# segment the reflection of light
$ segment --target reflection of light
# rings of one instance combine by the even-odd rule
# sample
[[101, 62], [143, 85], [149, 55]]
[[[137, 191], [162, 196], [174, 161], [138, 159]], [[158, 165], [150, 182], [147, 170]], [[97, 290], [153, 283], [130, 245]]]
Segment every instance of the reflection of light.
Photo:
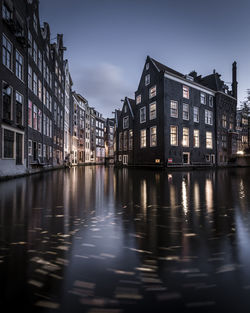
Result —
[[213, 194], [212, 181], [210, 179], [206, 179], [205, 187], [206, 203], [207, 209], [210, 213], [212, 211], [213, 207], [213, 200], [212, 202]]
[[199, 208], [200, 201], [199, 188], [199, 184], [196, 182], [194, 185], [194, 200], [195, 210], [198, 210]]
[[237, 154], [240, 155], [244, 155], [244, 151], [237, 151]]
[[168, 181], [171, 182], [172, 180], [172, 174], [168, 174]]
[[245, 193], [243, 181], [241, 178], [240, 182], [240, 186], [239, 191], [240, 199], [244, 199], [245, 197]]
[[185, 215], [187, 212], [188, 207], [187, 198], [187, 187], [186, 182], [183, 178], [182, 185], [182, 203]]
[[171, 207], [174, 207], [176, 205], [175, 196], [175, 188], [173, 184], [171, 184], [170, 187], [170, 203]]
[[143, 210], [144, 215], [146, 215], [147, 201], [147, 186], [146, 181], [145, 179], [141, 181], [141, 193], [140, 191], [141, 197], [141, 206]]

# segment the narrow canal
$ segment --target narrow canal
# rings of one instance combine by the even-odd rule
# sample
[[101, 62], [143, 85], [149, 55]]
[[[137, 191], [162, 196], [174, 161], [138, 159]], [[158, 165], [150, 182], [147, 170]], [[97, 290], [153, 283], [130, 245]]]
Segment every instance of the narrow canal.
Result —
[[153, 312], [249, 312], [250, 308], [250, 169], [222, 169], [215, 171], [181, 171], [170, 173], [160, 171], [132, 169], [117, 169], [98, 166], [54, 171], [0, 183], [0, 306], [3, 313], [16, 309], [25, 312], [73, 312], [104, 313]]

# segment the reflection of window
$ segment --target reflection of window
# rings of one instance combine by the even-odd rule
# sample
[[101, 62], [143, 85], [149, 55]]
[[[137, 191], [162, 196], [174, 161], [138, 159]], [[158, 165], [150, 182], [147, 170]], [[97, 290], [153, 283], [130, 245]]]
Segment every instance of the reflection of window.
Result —
[[127, 149], [127, 131], [124, 131], [123, 138], [123, 148], [125, 152]]
[[222, 147], [225, 148], [227, 147], [227, 136], [226, 135], [222, 135]]
[[122, 133], [119, 133], [119, 151], [122, 151]]
[[142, 107], [140, 110], [140, 123], [146, 122], [146, 107]]
[[127, 116], [123, 118], [123, 129], [125, 129], [129, 127], [129, 117]]
[[188, 147], [189, 145], [189, 128], [184, 127], [183, 130], [183, 141], [182, 143], [184, 147]]
[[149, 119], [151, 120], [156, 118], [156, 102], [152, 103], [149, 105], [150, 112], [149, 113]]
[[157, 145], [157, 128], [158, 127], [154, 126], [150, 128], [150, 147], [153, 147]]
[[171, 100], [170, 105], [170, 116], [173, 117], [178, 118], [178, 102], [173, 100]]
[[183, 86], [183, 98], [189, 99], [189, 87], [185, 86]]
[[199, 130], [195, 129], [194, 128], [193, 138], [194, 142], [193, 143], [193, 147], [198, 148], [200, 146], [199, 141]]
[[149, 91], [149, 98], [152, 98], [156, 96], [156, 86], [154, 86], [150, 88]]
[[144, 129], [140, 131], [140, 147], [142, 148], [146, 147], [146, 129]]
[[223, 114], [222, 117], [222, 127], [226, 128], [227, 126], [227, 119], [225, 114]]
[[199, 108], [194, 106], [193, 109], [193, 116], [194, 122], [197, 122], [198, 124], [199, 120]]
[[189, 104], [183, 103], [183, 119], [185, 120], [189, 120]]
[[129, 130], [129, 150], [132, 150], [133, 148], [133, 130]]
[[177, 146], [178, 144], [178, 130], [177, 126], [170, 126], [170, 144], [174, 146]]
[[206, 132], [206, 148], [208, 149], [212, 149], [213, 148], [212, 137], [212, 132]]

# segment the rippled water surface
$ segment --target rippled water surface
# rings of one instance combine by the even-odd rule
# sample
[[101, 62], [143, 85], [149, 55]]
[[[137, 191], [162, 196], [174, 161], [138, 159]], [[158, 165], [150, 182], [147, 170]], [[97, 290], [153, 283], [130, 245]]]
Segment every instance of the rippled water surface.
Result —
[[97, 313], [144, 312], [250, 312], [250, 169], [230, 169], [213, 171], [171, 172], [131, 169], [116, 169], [97, 166], [54, 171], [0, 183], [0, 306], [3, 313], [16, 309], [26, 312], [80, 312]]

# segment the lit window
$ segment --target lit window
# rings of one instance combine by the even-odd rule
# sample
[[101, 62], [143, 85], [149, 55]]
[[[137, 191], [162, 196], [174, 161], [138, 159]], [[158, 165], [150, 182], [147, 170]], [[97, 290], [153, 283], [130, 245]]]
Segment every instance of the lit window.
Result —
[[140, 110], [140, 123], [142, 123], [146, 122], [146, 107], [142, 107]]
[[16, 52], [16, 76], [21, 80], [23, 80], [23, 74], [24, 64], [23, 57], [17, 50]]
[[150, 110], [149, 115], [149, 119], [151, 120], [156, 118], [156, 102], [152, 103], [149, 105], [149, 112]]
[[156, 96], [156, 86], [154, 86], [150, 88], [149, 91], [149, 99], [150, 99]]
[[170, 126], [170, 145], [175, 146], [179, 145], [178, 144], [178, 127], [176, 126]]
[[183, 140], [182, 145], [185, 147], [189, 147], [189, 128], [184, 127], [183, 130]]
[[206, 103], [206, 94], [202, 92], [200, 94], [200, 103], [205, 105]]
[[145, 86], [149, 85], [150, 83], [150, 74], [147, 74], [145, 77]]
[[142, 148], [146, 147], [146, 129], [144, 129], [140, 131], [140, 147]]
[[210, 95], [209, 98], [209, 106], [212, 107], [213, 107], [213, 96]]
[[185, 120], [189, 120], [189, 104], [187, 104], [183, 103], [183, 119]]
[[171, 100], [170, 103], [170, 116], [176, 118], [178, 118], [178, 102], [176, 101]]
[[10, 41], [3, 35], [2, 40], [2, 61], [5, 66], [9, 69], [11, 70], [12, 68], [12, 45]]
[[212, 149], [213, 147], [212, 136], [212, 132], [206, 132], [206, 148], [208, 149]]
[[183, 86], [183, 98], [189, 99], [189, 87], [185, 86]]
[[129, 117], [127, 116], [123, 118], [123, 129], [125, 129], [129, 127]]
[[213, 125], [213, 112], [208, 110], [205, 110], [205, 124], [212, 125]]
[[193, 109], [193, 118], [194, 122], [199, 123], [199, 108], [194, 106]]
[[141, 95], [138, 95], [136, 98], [136, 104], [140, 104], [141, 102]]
[[42, 84], [41, 80], [38, 80], [38, 96], [41, 101], [42, 101]]
[[157, 145], [157, 128], [158, 127], [154, 126], [150, 128], [150, 147], [158, 146]]
[[227, 119], [225, 114], [223, 114], [222, 117], [222, 127], [226, 128], [227, 126]]
[[193, 143], [193, 147], [195, 148], [199, 148], [200, 145], [199, 140], [199, 130], [195, 129], [194, 128], [193, 138], [194, 142]]

